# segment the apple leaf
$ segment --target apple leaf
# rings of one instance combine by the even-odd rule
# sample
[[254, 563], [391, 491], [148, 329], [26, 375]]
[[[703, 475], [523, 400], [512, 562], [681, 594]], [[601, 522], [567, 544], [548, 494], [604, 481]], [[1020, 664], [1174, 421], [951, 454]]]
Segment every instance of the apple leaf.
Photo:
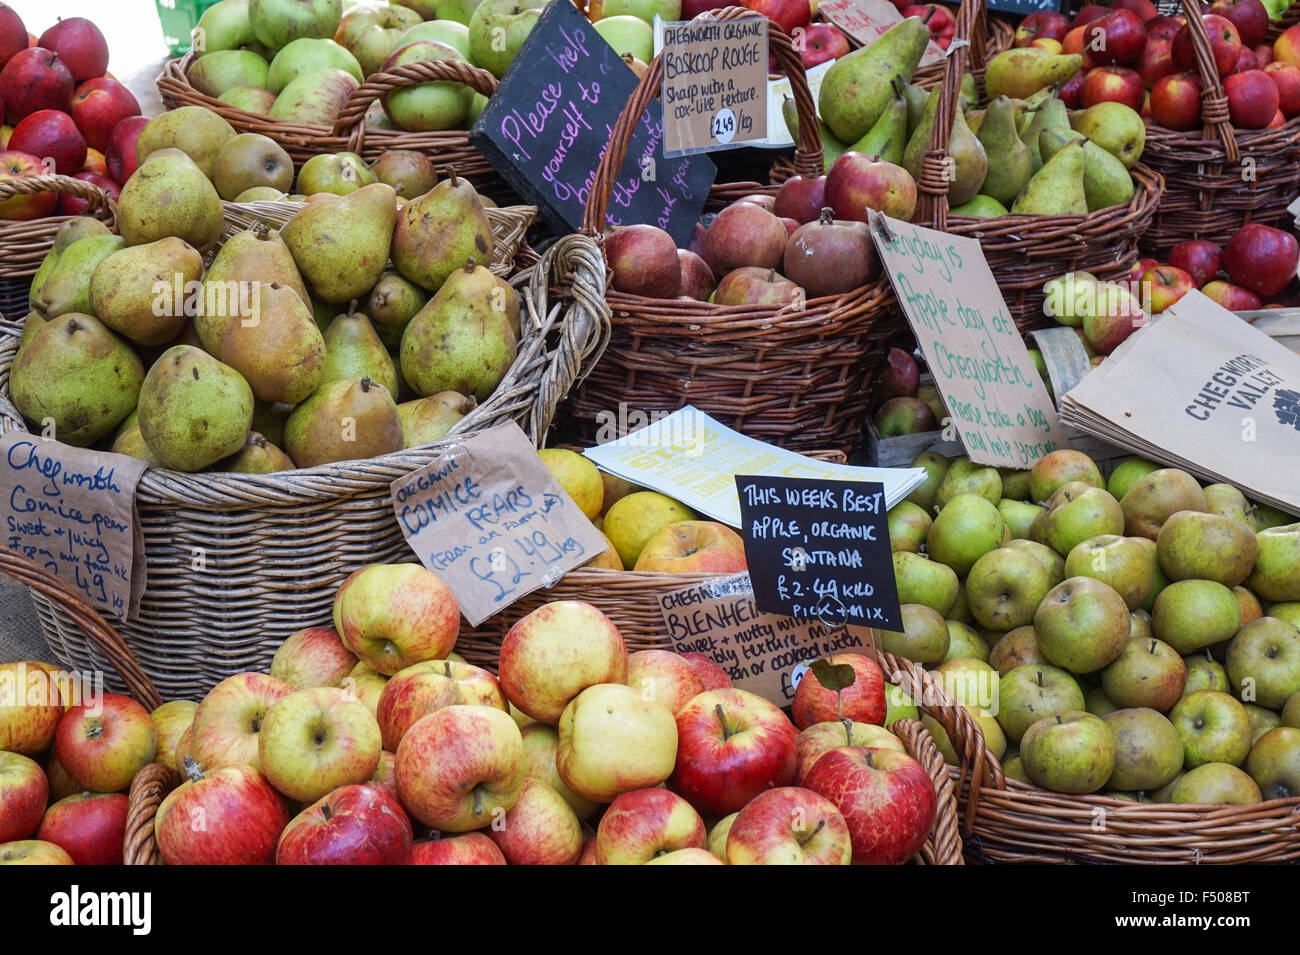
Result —
[[833, 664], [828, 660], [820, 659], [811, 664], [810, 668], [814, 676], [823, 687], [833, 692], [838, 693], [854, 684], [856, 676], [853, 667], [847, 664]]

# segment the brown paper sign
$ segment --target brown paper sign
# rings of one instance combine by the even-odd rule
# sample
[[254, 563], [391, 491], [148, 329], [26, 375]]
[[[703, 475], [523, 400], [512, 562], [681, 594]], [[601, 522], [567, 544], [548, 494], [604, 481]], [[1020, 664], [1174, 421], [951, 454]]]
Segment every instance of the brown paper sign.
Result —
[[1208, 480], [1233, 483], [1251, 496], [1290, 512], [1300, 512], [1300, 360], [1300, 356], [1197, 292], [1189, 293], [1125, 342], [1063, 398], [1062, 415], [1067, 424], [1157, 461], [1192, 472]]
[[951, 423], [973, 463], [1028, 469], [1044, 454], [1070, 446], [1056, 411], [1009, 312], [977, 240], [948, 234], [872, 213], [872, 235], [901, 306], [917, 338], [937, 386], [952, 417]]
[[700, 652], [716, 662], [730, 675], [736, 687], [761, 695], [781, 707], [791, 703], [798, 683], [813, 660], [841, 652], [864, 652], [872, 645], [870, 628], [840, 627], [757, 611], [748, 574], [737, 575], [713, 578], [703, 583], [660, 595], [659, 603], [667, 634], [678, 653]]
[[[828, 20], [855, 40], [865, 46], [875, 41], [903, 18], [896, 6], [888, 0], [825, 0], [818, 7], [818, 11]], [[943, 61], [946, 52], [931, 39], [918, 66], [926, 66]]]
[[512, 421], [453, 442], [439, 460], [392, 483], [391, 498], [400, 529], [423, 565], [443, 579], [455, 595], [465, 618], [474, 626], [535, 590], [553, 585], [561, 576], [608, 549], [607, 541], [555, 481], [525, 434]]
[[73, 447], [35, 435], [14, 430], [0, 438], [0, 513], [4, 514], [3, 541], [6, 546], [54, 574], [94, 606], [126, 622], [137, 614], [147, 578], [142, 534], [135, 510], [135, 491], [146, 462], [128, 456]]
[[707, 20], [663, 24], [663, 48], [660, 55], [664, 73], [661, 92], [665, 121], [664, 155], [670, 157], [730, 148], [767, 138], [768, 19], [762, 15], [727, 21]]

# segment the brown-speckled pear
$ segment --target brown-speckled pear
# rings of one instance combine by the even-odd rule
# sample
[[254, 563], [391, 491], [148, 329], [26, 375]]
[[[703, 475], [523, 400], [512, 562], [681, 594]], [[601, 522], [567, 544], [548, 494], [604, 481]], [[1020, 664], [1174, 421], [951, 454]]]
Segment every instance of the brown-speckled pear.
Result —
[[274, 283], [257, 286], [252, 292], [252, 313], [249, 319], [229, 322], [221, 349], [221, 360], [244, 377], [258, 400], [296, 404], [309, 396], [321, 383], [326, 357], [325, 342], [310, 310], [293, 289]]
[[161, 462], [157, 458], [150, 450], [141, 433], [137, 422], [123, 430], [117, 435], [110, 449], [114, 453], [121, 454], [137, 458], [146, 462], [151, 466], [159, 466]]
[[177, 237], [167, 237], [144, 245], [124, 248], [110, 255], [99, 263], [90, 280], [90, 299], [93, 312], [104, 324], [138, 344], [149, 346], [164, 344], [179, 334], [186, 324], [186, 284], [200, 280], [203, 273], [202, 257], [194, 247]]
[[180, 345], [167, 350], [150, 369], [140, 390], [139, 421], [142, 434], [149, 448], [165, 467], [188, 472], [198, 471], [238, 452], [244, 445], [251, 422], [254, 399], [248, 383], [233, 369], [194, 346]]
[[19, 352], [36, 333], [48, 322], [47, 318], [38, 311], [32, 309], [23, 320], [19, 348]]
[[395, 190], [382, 183], [373, 183], [332, 201], [308, 204], [281, 230], [281, 234], [312, 294], [327, 303], [341, 303], [364, 297], [381, 277], [388, 260], [397, 213]]
[[490, 395], [514, 361], [517, 353], [517, 341], [498, 281], [485, 269], [474, 266], [472, 260], [449, 276], [439, 291], [409, 323], [403, 336], [400, 354], [402, 372], [406, 380], [419, 395], [426, 396], [449, 390], [472, 396], [481, 402]]
[[205, 276], [203, 301], [195, 318], [195, 326], [204, 349], [215, 357], [219, 356], [228, 323], [233, 319], [247, 319], [252, 300], [250, 292], [258, 284], [276, 283], [293, 289], [310, 308], [311, 300], [291, 253], [279, 234], [261, 224], [254, 228], [235, 234], [223, 243]]
[[367, 459], [402, 450], [403, 435], [396, 405], [386, 388], [366, 377], [333, 382], [322, 386], [294, 410], [285, 426], [286, 450], [299, 468], [306, 468], [338, 461]]
[[151, 153], [124, 185], [118, 202], [117, 223], [119, 233], [128, 245], [142, 245], [167, 236], [177, 236], [199, 249], [205, 249], [220, 237], [224, 227], [224, 213], [220, 197], [211, 182], [187, 155], [176, 149], [162, 149]]
[[365, 310], [380, 338], [388, 348], [396, 350], [400, 345], [401, 337], [407, 323], [427, 303], [428, 295], [424, 290], [395, 271], [390, 270], [385, 272], [372, 290]]
[[423, 195], [406, 203], [398, 217], [393, 239], [393, 260], [400, 274], [428, 291], [437, 291], [450, 274], [471, 258], [477, 262], [490, 263], [493, 249], [493, 238], [490, 225], [479, 197], [470, 182], [456, 176], [453, 169], [451, 176]]
[[63, 223], [56, 232], [52, 247], [52, 251], [60, 253], [71, 244], [81, 238], [91, 235], [107, 235], [112, 234], [110, 229], [101, 221], [89, 216], [78, 216]]
[[213, 176], [216, 156], [224, 144], [236, 135], [234, 128], [219, 115], [202, 106], [187, 106], [165, 112], [151, 119], [141, 131], [136, 143], [136, 159], [141, 165], [156, 151], [166, 148], [176, 148], [188, 155], [209, 180]]
[[407, 402], [398, 405], [398, 413], [402, 424], [406, 448], [420, 447], [438, 441], [459, 421], [477, 405], [476, 400], [454, 391], [447, 391]]
[[268, 474], [295, 469], [295, 464], [284, 452], [259, 433], [255, 431], [249, 433], [243, 448], [233, 456], [215, 464], [211, 470], [226, 472], [250, 474]]
[[70, 312], [47, 322], [34, 334], [16, 358], [10, 373], [9, 390], [15, 406], [37, 431], [45, 431], [48, 421], [53, 421], [53, 437], [69, 445], [85, 446], [110, 433], [134, 408], [146, 372], [131, 347], [91, 315]]
[[324, 333], [326, 356], [321, 383], [353, 378], [369, 377], [381, 384], [395, 397], [398, 392], [399, 383], [396, 366], [365, 313], [350, 312], [333, 319]]
[[39, 291], [31, 296], [33, 306], [50, 318], [73, 312], [93, 314], [90, 298], [90, 284], [92, 275], [100, 262], [126, 245], [121, 237], [109, 234], [87, 236], [72, 243], [60, 253], [54, 265], [44, 278]]

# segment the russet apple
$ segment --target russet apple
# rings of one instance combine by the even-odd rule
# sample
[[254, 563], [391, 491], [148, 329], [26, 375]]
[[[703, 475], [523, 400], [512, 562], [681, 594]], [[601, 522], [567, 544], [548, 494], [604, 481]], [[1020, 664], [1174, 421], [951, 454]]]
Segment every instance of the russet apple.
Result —
[[1259, 787], [1264, 800], [1285, 799], [1300, 796], [1300, 729], [1282, 726], [1266, 732], [1255, 741], [1248, 756], [1244, 768]]
[[1046, 664], [1026, 664], [1005, 673], [999, 681], [999, 707], [995, 717], [1009, 739], [1017, 743], [1029, 727], [1039, 720], [1071, 711], [1084, 709], [1085, 703], [1084, 695], [1075, 679], [1062, 669]]
[[1036, 664], [1046, 664], [1047, 661], [1038, 648], [1035, 634], [1032, 626], [1022, 626], [1006, 633], [991, 647], [988, 662], [1003, 678], [1018, 667]]
[[965, 575], [979, 558], [1004, 543], [1005, 523], [995, 505], [985, 498], [975, 494], [961, 493], [947, 502], [934, 520], [927, 536], [927, 549], [931, 559], [947, 565], [959, 576]]
[[1244, 524], [1231, 518], [1195, 511], [1174, 512], [1163, 524], [1157, 538], [1157, 553], [1161, 568], [1172, 582], [1192, 578], [1215, 580], [1231, 589], [1245, 581], [1254, 566], [1259, 550], [1255, 534]]
[[960, 585], [956, 572], [948, 566], [921, 554], [901, 551], [891, 555], [900, 604], [923, 604], [942, 616], [950, 613], [958, 598]]
[[266, 713], [274, 703], [294, 691], [290, 685], [269, 675], [249, 672], [234, 675], [218, 683], [200, 703], [196, 711], [191, 729], [193, 736], [190, 752], [201, 767], [210, 772], [224, 766], [245, 765], [260, 769], [258, 738]]
[[648, 788], [626, 792], [616, 797], [601, 818], [597, 831], [595, 845], [596, 865], [629, 865], [644, 864], [659, 856], [682, 849], [693, 848], [708, 849], [708, 838], [704, 824], [698, 812], [681, 796], [663, 788]]
[[1185, 696], [1170, 710], [1169, 717], [1183, 741], [1185, 766], [1189, 769], [1208, 763], [1222, 762], [1237, 765], [1244, 761], [1250, 749], [1253, 734], [1249, 716], [1240, 702], [1229, 694], [1212, 690], [1199, 690]]
[[1289, 698], [1300, 691], [1300, 631], [1292, 624], [1277, 617], [1265, 616], [1242, 626], [1228, 646], [1226, 668], [1233, 685], [1242, 695], [1249, 689], [1253, 690], [1255, 702], [1271, 709], [1281, 710]]
[[1093, 793], [1104, 787], [1113, 774], [1115, 763], [1115, 740], [1104, 720], [1077, 709], [1038, 720], [1026, 730], [1020, 742], [1020, 754], [1025, 773], [1034, 784], [1053, 791], [1072, 794]]
[[964, 585], [970, 612], [981, 626], [994, 631], [1005, 632], [1030, 624], [1039, 605], [1053, 587], [1048, 571], [1035, 557], [1020, 550], [1005, 547], [993, 550], [980, 557], [971, 567]]
[[891, 552], [904, 551], [917, 554], [925, 542], [932, 519], [924, 509], [910, 501], [904, 500], [899, 502], [887, 512], [887, 517]]
[[1152, 609], [1152, 629], [1155, 636], [1168, 643], [1182, 655], [1229, 639], [1241, 626], [1241, 606], [1232, 590], [1217, 581], [1189, 579], [1174, 582], [1163, 588], [1157, 596]]
[[1132, 537], [1145, 537], [1155, 541], [1165, 520], [1174, 513], [1185, 510], [1204, 511], [1208, 508], [1201, 485], [1187, 472], [1172, 468], [1161, 468], [1144, 476], [1132, 484], [1120, 500], [1120, 506], [1125, 518], [1124, 535]]
[[1089, 538], [1077, 544], [1066, 556], [1064, 571], [1067, 577], [1090, 577], [1106, 583], [1120, 594], [1130, 611], [1138, 609], [1145, 602], [1154, 585], [1154, 568], [1145, 548], [1134, 539], [1112, 534]]
[[1102, 718], [1111, 733], [1114, 744], [1114, 768], [1106, 784], [1108, 788], [1130, 792], [1155, 790], [1171, 782], [1182, 768], [1184, 757], [1182, 739], [1173, 724], [1153, 708], [1121, 708]]
[[1194, 768], [1181, 777], [1173, 785], [1168, 800], [1173, 803], [1208, 805], [1253, 805], [1262, 801], [1262, 795], [1257, 785], [1245, 771], [1231, 764], [1212, 762]]
[[84, 704], [70, 708], [60, 723], [54, 741], [55, 751], [65, 769], [87, 789], [97, 792], [113, 792], [126, 789], [138, 771], [154, 759], [157, 746], [157, 734], [148, 712], [135, 700], [119, 694], [104, 694], [92, 705]]
[[729, 828], [725, 850], [727, 863], [734, 865], [849, 865], [853, 857], [853, 844], [847, 822], [834, 804], [818, 793], [801, 787], [780, 787], [760, 794], [741, 810]]
[[461, 704], [490, 706], [507, 712], [507, 701], [499, 685], [490, 672], [469, 664], [443, 660], [422, 662], [400, 671], [388, 680], [380, 696], [375, 714], [382, 736], [384, 748], [395, 753], [404, 734], [420, 718], [445, 706]]
[[580, 821], [564, 798], [547, 784], [534, 779], [525, 779], [518, 800], [505, 814], [500, 825], [489, 827], [487, 833], [510, 865], [572, 865], [577, 863], [582, 849], [583, 835]]
[[45, 811], [49, 788], [46, 777], [39, 764], [22, 754], [0, 750], [0, 844], [28, 838], [35, 833]]
[[1032, 501], [1045, 502], [1060, 487], [1071, 482], [1083, 482], [1099, 488], [1105, 486], [1100, 471], [1090, 457], [1081, 452], [1063, 449], [1051, 452], [1036, 461], [1030, 471], [1030, 497]]
[[[1187, 668], [1181, 656], [1168, 644], [1154, 638], [1130, 638], [1119, 656], [1102, 671], [1102, 684], [1108, 697], [1119, 707], [1146, 707], [1162, 713], [1172, 708], [1182, 696], [1186, 682]], [[1137, 787], [1144, 789], [1158, 787]]]
[[332, 627], [311, 627], [297, 631], [285, 640], [277, 649], [270, 666], [270, 675], [282, 680], [297, 689], [320, 686], [339, 687], [358, 662], [357, 657], [343, 645], [337, 631]]
[[283, 798], [258, 771], [247, 765], [227, 766], [205, 775], [195, 767], [189, 769], [189, 778], [164, 798], [157, 811], [154, 822], [155, 836], [160, 853], [167, 865], [274, 865], [277, 842], [290, 819]]
[[901, 604], [900, 609], [903, 629], [899, 631], [879, 630], [880, 647], [887, 652], [926, 665], [937, 664], [946, 658], [951, 639], [947, 623], [942, 616], [930, 607], [920, 604]]
[[596, 802], [608, 802], [621, 793], [657, 785], [668, 778], [678, 756], [679, 731], [672, 712], [664, 703], [645, 698], [639, 690], [622, 684], [602, 683], [584, 689], [563, 710], [558, 725], [557, 771], [568, 788], [580, 796]]
[[258, 757], [261, 770], [274, 787], [289, 798], [304, 803], [314, 802], [341, 786], [368, 782], [378, 765], [382, 748], [380, 729], [375, 717], [364, 704], [337, 688], [318, 687], [294, 691], [273, 703], [267, 711], [258, 734]]
[[333, 606], [333, 623], [345, 647], [378, 672], [391, 675], [412, 664], [431, 659], [444, 659], [453, 648], [459, 631], [460, 613], [455, 597], [442, 580], [418, 563], [371, 564], [353, 572], [339, 587]]
[[854, 673], [854, 682], [838, 694], [822, 685], [809, 671], [800, 682], [791, 705], [791, 713], [795, 726], [802, 730], [827, 721], [845, 719], [862, 723], [882, 725], [886, 712], [883, 674], [874, 660], [860, 653], [841, 653], [829, 657], [831, 665], [849, 665]]
[[1246, 584], [1254, 593], [1267, 600], [1278, 602], [1300, 601], [1300, 575], [1295, 572], [1300, 563], [1300, 522], [1281, 526], [1272, 526], [1260, 531], [1256, 536], [1259, 552]]

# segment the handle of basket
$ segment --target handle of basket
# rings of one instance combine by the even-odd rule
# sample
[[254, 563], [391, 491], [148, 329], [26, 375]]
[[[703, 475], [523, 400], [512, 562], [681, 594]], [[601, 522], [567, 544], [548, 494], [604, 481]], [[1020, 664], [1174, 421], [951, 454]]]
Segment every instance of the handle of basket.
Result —
[[955, 787], [943, 756], [929, 733], [919, 720], [900, 719], [890, 725], [889, 730], [903, 742], [909, 754], [923, 766], [934, 784], [938, 809], [930, 837], [934, 857], [925, 860], [932, 864], [963, 864], [962, 846], [956, 812], [945, 812], [943, 808], [956, 802]]
[[[565, 314], [559, 322], [560, 337], [556, 349], [541, 378], [530, 415], [530, 431], [542, 444], [559, 405], [589, 374], [603, 354], [611, 336], [611, 310], [605, 298], [606, 268], [602, 252], [593, 238], [579, 234], [570, 234], [561, 238], [548, 248], [532, 271], [526, 291], [529, 312], [543, 322], [552, 321], [556, 311], [563, 308]], [[567, 280], [566, 303], [550, 303], [551, 291]]]
[[973, 70], [980, 70], [986, 65], [987, 57], [988, 21], [989, 11], [985, 0], [961, 0], [955, 19], [953, 35], [954, 39], [964, 39], [969, 41], [969, 67]]
[[0, 181], [0, 200], [16, 196], [48, 192], [85, 199], [89, 203], [85, 213], [101, 218], [111, 218], [116, 216], [116, 206], [114, 200], [104, 190], [90, 182], [63, 175], [51, 174], [47, 175], [24, 176]]
[[[950, 185], [948, 155], [949, 142], [958, 104], [961, 78], [966, 69], [970, 51], [965, 45], [954, 44], [949, 49], [944, 77], [939, 90], [936, 117], [928, 147], [923, 157], [921, 173], [917, 180], [917, 206], [914, 220], [940, 231], [946, 231], [948, 204], [947, 196]], [[957, 15], [976, 20], [970, 25], [973, 30], [984, 7], [984, 0], [974, 0], [968, 5], [966, 0]]]
[[113, 667], [127, 685], [131, 695], [151, 710], [161, 705], [163, 700], [153, 683], [142, 669], [121, 637], [99, 614], [65, 583], [43, 568], [9, 548], [0, 546], [0, 570], [57, 604], [80, 628], [94, 647]]
[[498, 86], [494, 74], [460, 60], [441, 60], [416, 62], [373, 74], [355, 90], [340, 112], [331, 133], [335, 137], [345, 137], [349, 144], [348, 150], [359, 153], [363, 150], [366, 131], [365, 114], [375, 100], [391, 91], [432, 81], [449, 81], [462, 83], [480, 94], [491, 97]]
[[142, 768], [133, 779], [128, 796], [128, 810], [123, 848], [125, 865], [162, 865], [163, 861], [155, 840], [155, 819], [161, 803], [168, 793], [180, 783], [180, 775], [163, 764], [154, 762]]
[[[613, 127], [610, 138], [597, 167], [584, 211], [582, 232], [599, 237], [605, 230], [606, 214], [615, 178], [623, 164], [631, 138], [645, 110], [660, 91], [663, 67], [660, 54], [652, 60]], [[823, 174], [823, 152], [815, 102], [809, 89], [799, 54], [786, 34], [775, 22], [769, 21], [769, 49], [789, 78], [799, 118], [799, 137], [793, 162], [797, 175], [814, 178]], [[755, 12], [743, 7], [732, 6], [700, 14], [692, 22], [732, 20], [755, 16]]]
[[1222, 142], [1228, 164], [1236, 164], [1239, 159], [1239, 150], [1231, 123], [1227, 100], [1214, 60], [1200, 5], [1196, 0], [1182, 0], [1182, 6], [1190, 33], [1198, 71], [1203, 82], [1202, 101], [1202, 115], [1205, 139], [1217, 138]]

